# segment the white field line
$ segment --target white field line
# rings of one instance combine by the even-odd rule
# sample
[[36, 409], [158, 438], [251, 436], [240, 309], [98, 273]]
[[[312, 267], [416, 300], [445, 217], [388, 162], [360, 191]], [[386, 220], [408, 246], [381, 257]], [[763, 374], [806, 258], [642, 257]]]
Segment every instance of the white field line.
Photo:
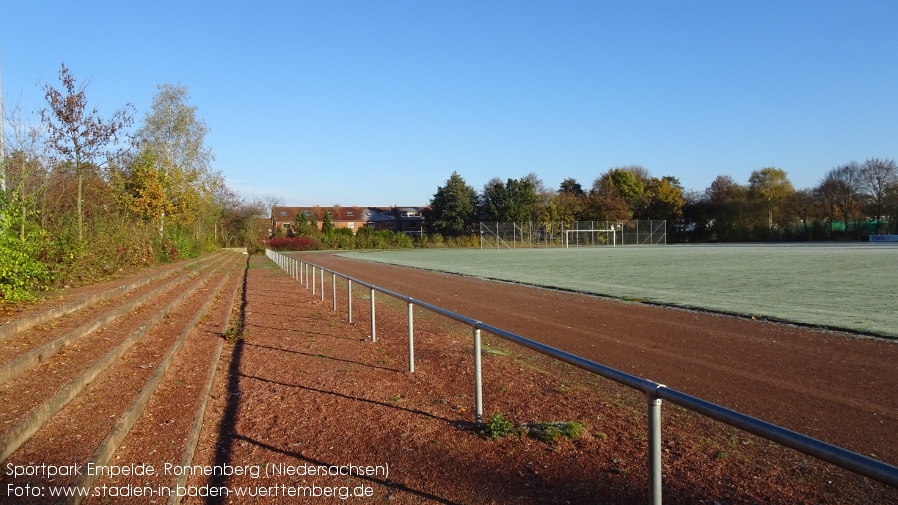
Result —
[[345, 253], [348, 257], [412, 267], [634, 300], [764, 318], [885, 336], [898, 337], [895, 308], [898, 304], [898, 247], [879, 244], [801, 245], [675, 246], [563, 249], [476, 250], [468, 249], [436, 249]]

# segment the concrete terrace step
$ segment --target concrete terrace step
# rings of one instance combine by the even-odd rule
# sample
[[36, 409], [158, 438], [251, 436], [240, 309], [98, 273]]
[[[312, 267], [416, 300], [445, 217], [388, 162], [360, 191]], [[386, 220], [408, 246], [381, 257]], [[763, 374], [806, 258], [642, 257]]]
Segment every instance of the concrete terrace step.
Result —
[[[200, 272], [184, 271], [178, 277], [139, 296], [116, 300], [117, 306], [106, 311], [99, 324], [95, 321], [82, 324], [80, 328], [91, 327], [90, 334], [64, 348], [56, 338], [43, 351], [63, 350], [34, 362], [34, 356], [42, 354], [40, 348], [28, 352], [30, 364], [12, 374], [0, 393], [0, 413], [6, 410], [0, 430], [0, 461], [27, 467], [34, 462], [53, 468], [85, 468], [86, 463], [105, 464], [119, 457], [116, 452], [146, 408], [159, 411], [159, 402], [178, 409], [189, 428], [162, 440], [179, 446], [178, 462], [195, 443], [196, 435], [190, 430], [203, 403], [225, 329], [242, 272], [246, 256], [225, 252], [203, 260]], [[90, 487], [97, 476], [42, 476], [6, 480], [11, 484], [40, 486], [43, 493], [66, 486]], [[64, 376], [53, 386], [43, 386], [43, 394], [32, 395], [29, 381], [36, 376]], [[182, 381], [170, 378], [173, 368], [180, 374], [193, 373], [189, 388], [177, 394], [159, 394], [159, 388], [183, 387]], [[16, 496], [16, 503], [52, 503], [48, 495], [35, 496]], [[103, 354], [80, 352], [79, 347], [107, 347]]]

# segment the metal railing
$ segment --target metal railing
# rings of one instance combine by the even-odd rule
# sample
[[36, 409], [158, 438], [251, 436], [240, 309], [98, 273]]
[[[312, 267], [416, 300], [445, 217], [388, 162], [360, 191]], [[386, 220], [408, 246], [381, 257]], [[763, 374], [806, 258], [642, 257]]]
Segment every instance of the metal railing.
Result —
[[473, 332], [475, 391], [475, 419], [478, 424], [483, 422], [482, 376], [481, 369], [481, 331], [485, 331], [512, 342], [642, 392], [646, 395], [648, 414], [648, 459], [650, 504], [660, 505], [662, 500], [661, 425], [661, 402], [665, 400], [705, 416], [898, 489], [898, 468], [868, 457], [752, 417], [639, 377], [602, 365], [447, 310], [377, 286], [372, 285], [351, 277], [268, 249], [266, 255], [314, 294], [316, 290], [316, 272], [320, 272], [320, 297], [324, 301], [325, 271], [332, 276], [333, 311], [337, 309], [336, 278], [340, 277], [347, 280], [348, 320], [352, 324], [352, 286], [357, 284], [370, 290], [371, 312], [371, 339], [376, 342], [375, 291], [408, 303], [408, 331], [409, 371], [414, 373], [414, 342], [413, 309], [415, 305], [470, 326]]

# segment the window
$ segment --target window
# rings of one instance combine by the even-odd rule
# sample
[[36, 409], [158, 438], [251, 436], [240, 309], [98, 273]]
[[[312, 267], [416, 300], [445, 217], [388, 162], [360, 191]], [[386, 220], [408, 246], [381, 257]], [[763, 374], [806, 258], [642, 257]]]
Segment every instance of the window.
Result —
[[346, 216], [353, 216], [354, 214], [354, 212], [352, 211], [347, 211], [346, 214]]
[[392, 229], [395, 228], [395, 223], [393, 222], [389, 222], [388, 224], [388, 228]]
[[355, 223], [353, 222], [349, 222], [348, 224], [348, 228], [350, 229], [354, 229], [355, 227]]
[[283, 217], [287, 216], [287, 212], [285, 211], [281, 211], [280, 210], [279, 215]]
[[305, 210], [304, 213], [307, 217], [311, 215], [311, 211], [307, 210]]

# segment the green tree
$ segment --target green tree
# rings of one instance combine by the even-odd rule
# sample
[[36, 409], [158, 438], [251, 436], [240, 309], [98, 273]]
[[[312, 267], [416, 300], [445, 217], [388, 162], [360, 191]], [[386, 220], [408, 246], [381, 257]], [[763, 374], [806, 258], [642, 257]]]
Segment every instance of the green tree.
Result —
[[567, 178], [562, 181], [556, 194], [553, 200], [555, 214], [559, 220], [568, 223], [582, 219], [587, 201], [587, 196], [580, 183], [575, 178]]
[[477, 194], [473, 187], [469, 186], [457, 172], [453, 172], [444, 186], [439, 187], [430, 202], [429, 208], [425, 210], [425, 217], [431, 229], [435, 232], [445, 236], [456, 236], [470, 232], [476, 219], [477, 205]]
[[707, 220], [707, 226], [709, 233], [708, 239], [714, 241], [724, 241], [745, 240], [749, 238], [750, 227], [747, 219], [748, 201], [748, 189], [736, 182], [732, 177], [723, 175], [717, 177], [705, 191], [703, 206]]
[[479, 213], [481, 221], [505, 221], [504, 216], [505, 209], [508, 207], [508, 203], [510, 196], [504, 182], [499, 177], [494, 177], [485, 184], [480, 194], [479, 201]]
[[118, 152], [110, 149], [118, 144], [119, 138], [133, 121], [130, 111], [134, 108], [129, 104], [113, 113], [110, 119], [100, 118], [97, 108], [87, 112], [86, 82], [76, 86], [76, 81], [67, 67], [63, 63], [59, 75], [64, 91], [58, 90], [49, 84], [43, 86], [49, 108], [41, 110], [41, 119], [47, 130], [49, 144], [53, 150], [73, 167], [77, 180], [77, 194], [76, 198], [78, 239], [79, 243], [83, 243], [83, 185], [86, 171], [100, 167], [117, 156]]
[[529, 181], [533, 188], [534, 198], [533, 208], [531, 217], [534, 221], [542, 223], [548, 223], [556, 219], [556, 210], [554, 207], [554, 200], [556, 193], [554, 189], [546, 187], [542, 180], [538, 176], [535, 172], [531, 172], [522, 180]]
[[668, 221], [669, 223], [678, 219], [682, 216], [682, 209], [685, 203], [682, 194], [682, 190], [678, 187], [671, 184], [671, 180], [666, 177], [661, 179], [653, 178], [646, 189], [645, 194], [647, 199], [646, 216], [649, 219], [663, 219]]
[[[638, 181], [631, 173], [618, 169], [613, 169], [595, 179], [588, 195], [584, 208], [583, 219], [594, 220], [623, 221], [632, 219], [633, 215], [632, 205], [624, 197], [621, 191], [622, 186], [631, 196], [637, 194], [632, 191]], [[640, 196], [642, 190], [640, 185]]]
[[481, 197], [481, 216], [483, 220], [504, 222], [521, 221], [528, 221], [533, 218], [538, 200], [534, 183], [526, 177], [521, 179], [509, 179], [504, 184], [499, 178], [494, 178], [485, 185]]
[[205, 205], [213, 201], [209, 190], [217, 177], [211, 173], [211, 164], [214, 160], [214, 155], [205, 145], [205, 137], [210, 132], [204, 121], [197, 118], [196, 107], [189, 105], [188, 88], [182, 85], [163, 84], [158, 86], [152, 102], [151, 111], [147, 113], [143, 125], [136, 134], [136, 140], [141, 149], [152, 153], [162, 179], [166, 181], [165, 198], [171, 202], [171, 214], [162, 214], [162, 230], [167, 219], [187, 226], [198, 221], [201, 212], [216, 212], [214, 206]]
[[788, 224], [790, 215], [785, 209], [785, 205], [793, 195], [795, 191], [785, 171], [774, 167], [767, 167], [760, 170], [753, 171], [749, 178], [749, 195], [754, 201], [759, 202], [764, 210], [768, 232], [772, 233], [775, 226], [782, 228]]
[[123, 180], [119, 182], [121, 188], [117, 194], [123, 206], [144, 220], [153, 222], [155, 228], [161, 229], [163, 216], [167, 213], [171, 214], [174, 210], [171, 201], [167, 198], [166, 191], [167, 182], [164, 174], [157, 169], [158, 164], [153, 152], [143, 149], [130, 164], [125, 174], [120, 175]]
[[644, 171], [643, 167], [633, 166], [635, 167], [615, 168], [609, 170], [604, 177], [609, 185], [614, 187], [620, 197], [624, 199], [630, 207], [631, 212], [638, 212], [641, 205], [645, 190], [645, 183], [637, 173], [636, 167]]
[[582, 188], [581, 184], [577, 182], [575, 178], [566, 178], [560, 183], [559, 193], [563, 193], [572, 195], [576, 197], [582, 197], [587, 196], [585, 192]]
[[310, 224], [307, 216], [304, 211], [298, 211], [294, 219], [292, 227], [295, 235], [300, 236], [313, 236], [313, 230]]
[[329, 239], [332, 238], [334, 231], [334, 226], [333, 226], [329, 211], [325, 210], [323, 213], [322, 227], [321, 231], [324, 236]]
[[311, 211], [309, 215], [309, 224], [311, 231], [313, 234], [317, 234], [319, 231], [317, 221], [317, 219], [314, 211]]

